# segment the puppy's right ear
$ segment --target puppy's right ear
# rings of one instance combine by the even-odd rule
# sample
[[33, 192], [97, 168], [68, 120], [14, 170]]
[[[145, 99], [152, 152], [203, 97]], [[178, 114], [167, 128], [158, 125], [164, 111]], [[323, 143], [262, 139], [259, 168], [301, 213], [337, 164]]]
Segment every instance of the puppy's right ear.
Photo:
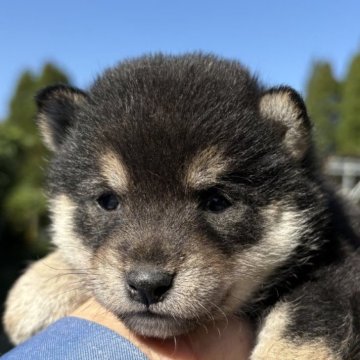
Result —
[[50, 150], [57, 151], [70, 129], [76, 123], [76, 116], [78, 111], [81, 106], [88, 101], [88, 97], [86, 93], [76, 88], [65, 85], [53, 85], [45, 88], [39, 91], [35, 98], [38, 110], [37, 119], [38, 124], [45, 143]]

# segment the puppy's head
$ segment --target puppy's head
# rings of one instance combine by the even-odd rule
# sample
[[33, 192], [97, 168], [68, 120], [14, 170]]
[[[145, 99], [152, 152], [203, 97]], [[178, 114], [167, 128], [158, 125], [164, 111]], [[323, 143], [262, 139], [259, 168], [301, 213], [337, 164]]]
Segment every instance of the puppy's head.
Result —
[[304, 246], [304, 235], [309, 231], [312, 215], [310, 209], [316, 197], [311, 182], [310, 126], [302, 99], [288, 87], [265, 90], [238, 63], [221, 60], [212, 56], [192, 55], [169, 57], [158, 55], [122, 63], [99, 78], [88, 92], [64, 86], [57, 86], [45, 89], [37, 95], [39, 125], [46, 143], [54, 152], [49, 178], [50, 201], [54, 224], [54, 241], [71, 264], [87, 273], [86, 281], [97, 299], [122, 319], [129, 328], [142, 335], [166, 337], [185, 332], [208, 321], [234, 312], [251, 299], [252, 295], [265, 285], [269, 278], [291, 258], [299, 246]]

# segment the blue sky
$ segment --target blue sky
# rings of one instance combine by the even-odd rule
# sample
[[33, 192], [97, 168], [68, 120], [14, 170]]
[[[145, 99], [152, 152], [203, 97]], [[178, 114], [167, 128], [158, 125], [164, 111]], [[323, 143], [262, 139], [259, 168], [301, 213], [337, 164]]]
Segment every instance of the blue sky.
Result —
[[360, 50], [360, 0], [354, 0], [270, 0], [223, 0], [219, 1], [209, 0], [141, 0], [63, 0], [59, 1], [39, 0], [1, 0], [0, 7], [0, 118], [5, 117], [9, 100], [20, 72], [26, 68], [38, 71], [45, 61], [54, 61], [70, 75], [75, 85], [85, 88], [102, 69], [126, 58], [149, 52], [179, 53], [194, 50], [208, 51], [239, 60], [256, 72], [267, 84], [287, 83], [300, 91], [304, 90], [309, 70], [313, 61], [325, 59], [331, 61], [337, 76], [343, 76], [351, 57]]

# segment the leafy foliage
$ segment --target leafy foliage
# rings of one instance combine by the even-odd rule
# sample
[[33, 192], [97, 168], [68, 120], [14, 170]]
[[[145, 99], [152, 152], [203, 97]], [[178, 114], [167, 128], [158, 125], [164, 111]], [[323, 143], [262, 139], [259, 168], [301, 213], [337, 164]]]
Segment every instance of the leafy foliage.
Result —
[[35, 109], [34, 95], [41, 88], [56, 83], [69, 83], [68, 77], [54, 65], [49, 63], [45, 65], [39, 75], [25, 70], [19, 79], [9, 106], [9, 115], [0, 125], [0, 219], [0, 239], [2, 247], [11, 248], [15, 251], [22, 249], [28, 253], [38, 253], [41, 247], [46, 248], [46, 234], [45, 227], [47, 223], [46, 206], [44, 191], [44, 174], [45, 160], [47, 156], [47, 151], [43, 145], [35, 121]]
[[316, 139], [320, 149], [327, 154], [336, 152], [336, 131], [339, 121], [339, 107], [341, 96], [341, 91], [339, 82], [334, 77], [331, 65], [326, 62], [319, 62], [314, 64], [311, 76], [307, 88], [307, 95], [306, 100], [310, 117], [314, 120], [315, 126], [315, 131]]
[[353, 58], [344, 84], [343, 93], [343, 100], [341, 106], [341, 122], [340, 122], [337, 136], [339, 152], [343, 155], [353, 155], [360, 156], [360, 55], [358, 55]]
[[319, 149], [326, 155], [330, 155], [334, 154], [352, 156], [360, 156], [360, 55], [356, 54], [353, 58], [346, 76], [344, 80], [338, 80], [334, 77], [332, 69], [330, 64], [326, 62], [319, 62], [314, 64], [308, 83], [306, 99], [309, 113], [315, 124], [316, 136]]

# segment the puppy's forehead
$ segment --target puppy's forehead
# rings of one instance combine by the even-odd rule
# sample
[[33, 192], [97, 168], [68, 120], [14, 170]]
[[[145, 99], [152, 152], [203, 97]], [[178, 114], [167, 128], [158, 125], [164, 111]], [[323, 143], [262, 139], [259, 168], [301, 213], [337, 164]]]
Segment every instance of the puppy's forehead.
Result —
[[[175, 179], [177, 184], [180, 184], [183, 188], [188, 189], [201, 190], [215, 185], [219, 180], [227, 171], [230, 165], [230, 160], [221, 149], [215, 146], [208, 147], [197, 151], [183, 158], [181, 163], [178, 161], [176, 170], [169, 160], [165, 158], [162, 164], [164, 176], [167, 169], [168, 173], [168, 181], [170, 185], [171, 178]], [[130, 184], [137, 180], [132, 178], [133, 170], [131, 160], [127, 156], [129, 163], [125, 161], [121, 154], [109, 149], [100, 155], [99, 162], [100, 173], [110, 187], [121, 193], [126, 192], [129, 188]], [[153, 177], [156, 181], [160, 178], [154, 173], [155, 169], [151, 169], [149, 162], [149, 166], [143, 166], [138, 172], [142, 173], [142, 177], [150, 182]], [[146, 148], [143, 152], [151, 157], [151, 154], [146, 153]], [[149, 174], [154, 175], [156, 176], [149, 176]]]

